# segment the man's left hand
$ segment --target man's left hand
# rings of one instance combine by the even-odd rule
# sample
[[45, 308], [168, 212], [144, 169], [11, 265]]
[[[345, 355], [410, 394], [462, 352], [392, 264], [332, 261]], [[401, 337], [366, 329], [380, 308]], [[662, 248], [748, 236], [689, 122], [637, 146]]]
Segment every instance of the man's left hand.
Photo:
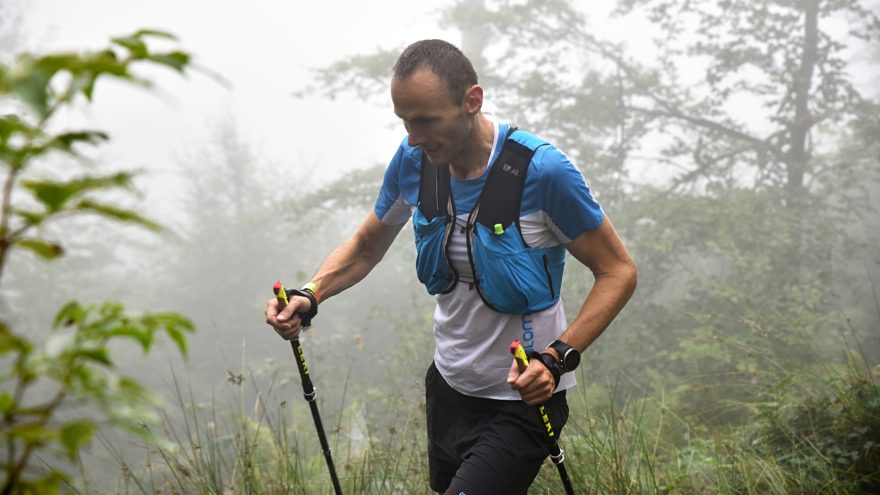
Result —
[[528, 368], [522, 371], [514, 358], [509, 371], [507, 381], [511, 388], [518, 391], [525, 402], [530, 405], [537, 405], [542, 404], [551, 398], [556, 385], [551, 373], [544, 364], [535, 359], [530, 360]]

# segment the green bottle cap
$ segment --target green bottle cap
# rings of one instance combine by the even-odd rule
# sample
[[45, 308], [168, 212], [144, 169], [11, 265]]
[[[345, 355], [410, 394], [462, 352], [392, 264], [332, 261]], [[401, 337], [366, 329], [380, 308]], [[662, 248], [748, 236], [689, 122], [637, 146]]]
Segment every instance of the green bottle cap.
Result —
[[499, 236], [503, 234], [504, 230], [501, 224], [499, 223], [498, 223], [494, 225], [494, 231], [496, 235], [500, 235]]

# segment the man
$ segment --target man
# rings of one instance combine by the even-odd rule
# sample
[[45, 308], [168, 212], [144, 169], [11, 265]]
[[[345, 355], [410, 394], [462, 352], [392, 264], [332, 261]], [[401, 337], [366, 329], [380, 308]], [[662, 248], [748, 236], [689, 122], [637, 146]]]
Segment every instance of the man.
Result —
[[[526, 493], [548, 453], [545, 433], [533, 406], [543, 404], [557, 433], [569, 416], [564, 392], [575, 384], [573, 371], [582, 353], [604, 330], [635, 291], [636, 268], [611, 223], [589, 191], [583, 177], [562, 152], [533, 135], [513, 129], [482, 110], [483, 92], [470, 61], [454, 46], [441, 40], [424, 40], [407, 47], [394, 66], [390, 90], [395, 112], [409, 132], [387, 168], [376, 206], [352, 236], [329, 255], [299, 296], [280, 312], [275, 298], [267, 303], [267, 322], [285, 339], [294, 338], [301, 330], [301, 315], [310, 319], [319, 303], [360, 281], [382, 258], [406, 221], [412, 216], [416, 240], [418, 277], [438, 299], [434, 316], [435, 356], [425, 378], [431, 489], [448, 494]], [[565, 250], [594, 273], [596, 280], [574, 321], [567, 326], [559, 295]], [[509, 353], [509, 343], [518, 338], [533, 352], [528, 368], [521, 372]], [[508, 215], [513, 208], [515, 222], [486, 221], [486, 215]], [[502, 180], [523, 180], [502, 186]], [[494, 169], [501, 178], [489, 180]]]

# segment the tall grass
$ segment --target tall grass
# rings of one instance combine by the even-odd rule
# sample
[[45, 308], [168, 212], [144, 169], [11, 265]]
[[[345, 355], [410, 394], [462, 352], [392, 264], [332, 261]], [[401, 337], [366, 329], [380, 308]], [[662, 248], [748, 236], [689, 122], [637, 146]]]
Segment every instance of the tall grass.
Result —
[[[837, 494], [880, 493], [880, 366], [870, 370], [851, 357], [844, 365], [828, 364], [813, 368], [799, 369], [757, 395], [746, 421], [707, 431], [698, 425], [689, 425], [669, 408], [665, 400], [647, 396], [626, 400], [618, 396], [616, 383], [606, 387], [606, 401], [600, 403], [585, 391], [571, 401], [572, 415], [562, 437], [566, 453], [566, 464], [575, 481], [576, 492], [595, 494]], [[559, 493], [559, 480], [548, 462], [530, 493]]]
[[[334, 493], [308, 406], [292, 382], [280, 378], [279, 369], [260, 374], [268, 377], [268, 387], [263, 391], [256, 373], [230, 374], [227, 386], [237, 394], [235, 407], [212, 400], [208, 404], [198, 403], [191, 391], [185, 391], [178, 380], [174, 379], [175, 407], [163, 413], [165, 429], [155, 434], [162, 441], [145, 446], [145, 454], [133, 464], [130, 456], [106, 444], [123, 470], [115, 493], [132, 494], [313, 494]], [[372, 390], [367, 397], [342, 404], [341, 413], [322, 417], [344, 493], [428, 493], [425, 451], [423, 409], [394, 397], [385, 397]]]
[[[839, 494], [880, 493], [880, 370], [851, 355], [843, 362], [780, 367], [776, 380], [756, 388], [751, 399], [736, 404], [740, 421], [723, 425], [697, 421], [677, 392], [647, 392], [635, 395], [622, 376], [605, 385], [581, 385], [569, 394], [570, 418], [561, 437], [566, 465], [578, 494]], [[230, 374], [228, 387], [238, 394], [234, 408], [216, 401], [201, 405], [176, 382], [176, 408], [165, 414], [167, 429], [157, 433], [164, 441], [148, 446], [143, 463], [131, 465], [117, 452], [123, 471], [117, 494], [312, 494], [333, 493], [308, 408], [293, 384], [283, 384], [277, 369], [264, 373]], [[345, 391], [338, 413], [323, 418], [345, 494], [428, 494], [423, 402], [408, 400], [422, 392], [390, 394], [375, 388], [351, 399]], [[562, 492], [557, 472], [548, 459], [531, 490], [531, 494], [554, 494]]]

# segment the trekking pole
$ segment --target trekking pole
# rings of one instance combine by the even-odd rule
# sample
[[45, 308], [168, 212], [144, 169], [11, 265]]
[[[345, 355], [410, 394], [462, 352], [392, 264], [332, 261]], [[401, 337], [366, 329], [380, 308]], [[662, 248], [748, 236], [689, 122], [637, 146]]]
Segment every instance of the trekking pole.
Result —
[[[543, 404], [537, 407], [538, 414], [544, 426], [548, 436], [548, 445], [550, 453], [550, 458], [556, 466], [560, 476], [566, 495], [574, 495], [574, 491], [566, 469], [564, 463], [564, 451], [559, 447], [557, 439]], [[528, 366], [529, 361], [524, 349], [517, 339], [510, 344], [510, 350], [519, 365], [520, 372], [524, 372]]]
[[[304, 397], [309, 405], [321, 446], [328, 468], [334, 489], [336, 495], [342, 495], [341, 487], [335, 469], [330, 449], [317, 405], [317, 394], [310, 377], [308, 368], [299, 338], [295, 336], [290, 342], [301, 379]], [[272, 289], [282, 308], [289, 303], [288, 295], [281, 282], [276, 282]]]

